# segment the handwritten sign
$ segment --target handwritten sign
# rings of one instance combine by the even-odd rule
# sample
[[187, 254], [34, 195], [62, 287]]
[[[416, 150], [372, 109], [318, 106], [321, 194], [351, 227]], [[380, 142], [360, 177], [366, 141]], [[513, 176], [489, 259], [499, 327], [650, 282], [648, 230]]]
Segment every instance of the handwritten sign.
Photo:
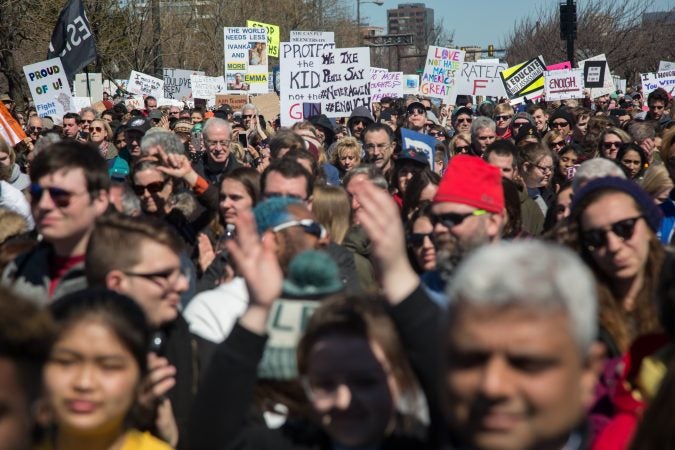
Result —
[[[316, 109], [316, 104], [321, 114], [320, 102], [322, 71], [322, 56], [324, 51], [335, 48], [335, 43], [280, 43], [280, 117], [282, 126], [291, 126], [296, 122], [308, 117], [305, 113]], [[304, 105], [315, 105], [306, 107]]]
[[293, 30], [290, 34], [290, 42], [299, 42], [322, 43], [328, 43], [335, 42], [334, 32], [313, 31], [299, 31]]
[[216, 106], [226, 105], [230, 105], [233, 111], [237, 111], [241, 109], [244, 105], [248, 103], [248, 95], [226, 94], [217, 94], [215, 102]]
[[456, 97], [458, 85], [458, 75], [461, 70], [465, 55], [465, 51], [434, 46], [430, 46], [427, 54], [425, 67], [420, 86], [420, 92], [425, 95], [436, 98], [441, 98], [447, 103], [454, 103]]
[[141, 110], [145, 108], [144, 103], [144, 101], [142, 97], [135, 97], [131, 98], [125, 99], [125, 105], [129, 111], [134, 110], [134, 109]]
[[402, 72], [374, 71], [371, 70], [370, 91], [371, 89], [371, 102], [379, 102], [383, 97], [402, 98], [402, 82], [403, 74]]
[[152, 96], [156, 98], [163, 97], [164, 93], [164, 81], [146, 74], [135, 71], [132, 71], [130, 75], [127, 90], [131, 93], [139, 95]]
[[662, 71], [661, 72], [640, 74], [643, 90], [643, 94], [646, 96], [658, 88], [664, 88], [671, 96], [675, 91], [675, 69], [672, 70]]
[[[610, 75], [610, 68], [603, 53], [579, 62], [579, 68], [584, 69], [587, 62], [604, 62], [604, 71], [599, 71], [596, 69], [588, 73], [603, 78], [601, 87], [590, 88], [590, 94], [593, 99], [606, 95], [608, 95], [614, 92], [614, 85], [612, 77]], [[587, 80], [586, 84], [588, 88], [590, 86]]]
[[204, 71], [197, 71], [169, 68], [163, 68], [164, 88], [164, 97], [168, 99], [182, 100], [191, 98], [192, 94], [191, 79], [190, 80], [191, 75], [204, 75]]
[[663, 60], [659, 62], [658, 72], [660, 72], [670, 70], [675, 70], [675, 62], [663, 61]]
[[366, 47], [352, 48], [328, 49], [323, 53], [321, 63], [321, 110], [328, 117], [348, 117], [355, 108], [362, 106], [370, 108], [370, 49]]
[[507, 69], [507, 65], [501, 63], [473, 62], [464, 62], [458, 77], [458, 85], [457, 94], [464, 95], [502, 97], [506, 97], [506, 93], [500, 77], [500, 72]]
[[217, 93], [225, 92], [225, 82], [223, 76], [218, 77], [214, 77], [198, 75], [191, 75], [191, 81], [193, 98], [205, 99], [208, 101], [215, 102], [215, 97]]
[[224, 27], [225, 72], [226, 92], [233, 93], [244, 91], [251, 93], [268, 93], [268, 71], [267, 32], [265, 28], [232, 27]]
[[268, 56], [277, 57], [279, 56], [280, 34], [280, 27], [277, 25], [273, 25], [255, 21], [247, 20], [247, 27], [252, 28], [263, 28], [266, 30], [267, 42], [267, 52]]
[[24, 65], [23, 69], [38, 115], [41, 117], [49, 116], [53, 118], [55, 123], [60, 124], [64, 114], [68, 112], [77, 112], [72, 102], [72, 94], [68, 83], [67, 76], [59, 57], [25, 66]]
[[546, 100], [551, 101], [575, 98], [583, 98], [584, 83], [583, 80], [583, 71], [580, 69], [566, 69], [562, 70], [548, 71], [544, 72], [545, 84], [545, 96]]
[[549, 71], [562, 70], [567, 69], [571, 69], [572, 67], [570, 61], [566, 61], [558, 63], [549, 65], [546, 66], [546, 70]]
[[546, 69], [543, 57], [539, 56], [535, 58], [508, 68], [500, 73], [501, 78], [508, 97], [513, 100], [526, 96], [530, 98], [541, 95], [544, 89], [544, 73]]

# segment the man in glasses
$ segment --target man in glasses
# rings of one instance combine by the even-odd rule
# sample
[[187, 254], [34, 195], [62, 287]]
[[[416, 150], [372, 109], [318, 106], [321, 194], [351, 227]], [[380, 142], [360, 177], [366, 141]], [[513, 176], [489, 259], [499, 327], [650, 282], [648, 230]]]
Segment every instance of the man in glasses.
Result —
[[426, 108], [424, 104], [420, 102], [414, 102], [407, 106], [406, 113], [407, 118], [406, 123], [406, 128], [410, 129], [414, 131], [422, 133], [426, 131], [427, 116], [427, 112]]
[[85, 139], [87, 138], [90, 132], [90, 126], [93, 121], [99, 116], [96, 110], [90, 107], [86, 107], [80, 110], [80, 136]]
[[20, 294], [43, 304], [68, 293], [86, 286], [83, 271], [84, 254], [95, 220], [108, 209], [108, 191], [110, 183], [106, 162], [95, 149], [89, 145], [70, 141], [64, 141], [55, 144], [37, 155], [31, 165], [31, 202], [37, 230], [42, 237], [42, 241], [27, 253], [21, 255], [8, 266], [3, 275], [3, 282], [9, 285]]
[[471, 129], [471, 125], [473, 120], [473, 112], [471, 109], [464, 106], [459, 108], [453, 113], [452, 118], [452, 124], [455, 134], [464, 133], [470, 133]]
[[231, 153], [230, 148], [232, 136], [232, 131], [229, 123], [222, 119], [215, 117], [207, 120], [202, 130], [203, 145], [206, 151], [194, 168], [197, 172], [212, 184], [218, 186], [223, 175], [241, 166], [236, 160], [235, 156]]
[[347, 123], [347, 126], [351, 135], [357, 139], [362, 141], [362, 133], [364, 129], [374, 122], [374, 120], [370, 111], [367, 107], [363, 106], [359, 106], [353, 110]]
[[556, 131], [562, 135], [566, 142], [571, 141], [573, 130], [576, 124], [574, 117], [570, 111], [565, 107], [560, 107], [551, 114], [548, 121], [549, 128]]
[[38, 138], [40, 133], [44, 129], [43, 120], [38, 116], [33, 116], [28, 119], [28, 123], [26, 127], [26, 134], [30, 139], [33, 145], [34, 145]]
[[363, 141], [367, 159], [369, 163], [375, 165], [387, 178], [393, 169], [392, 155], [396, 146], [393, 132], [389, 126], [381, 123], [375, 123], [367, 127], [363, 133]]

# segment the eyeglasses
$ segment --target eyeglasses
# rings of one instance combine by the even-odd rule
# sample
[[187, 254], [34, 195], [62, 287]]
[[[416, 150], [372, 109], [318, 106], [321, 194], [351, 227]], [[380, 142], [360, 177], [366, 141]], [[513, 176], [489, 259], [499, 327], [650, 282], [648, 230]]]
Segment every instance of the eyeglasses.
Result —
[[166, 184], [166, 180], [164, 181], [159, 181], [150, 183], [146, 185], [139, 185], [137, 184], [133, 186], [134, 193], [138, 196], [142, 196], [147, 189], [149, 194], [155, 194], [159, 192], [164, 188]]
[[253, 117], [255, 115], [251, 114], [245, 114], [241, 116], [241, 117], [245, 119], [249, 119]]
[[566, 143], [563, 139], [562, 141], [552, 142], [551, 145], [552, 148], [561, 148], [565, 146], [566, 144]]
[[101, 127], [90, 127], [91, 130], [97, 132], [103, 132], [104, 129]]
[[32, 126], [28, 129], [32, 132], [39, 132], [43, 130], [43, 127], [36, 127]]
[[31, 196], [31, 202], [37, 205], [40, 201], [44, 192], [47, 191], [51, 199], [56, 206], [60, 208], [64, 208], [69, 206], [73, 196], [85, 194], [87, 192], [75, 193], [56, 187], [43, 187], [36, 183], [32, 183], [29, 189]]
[[325, 239], [327, 233], [325, 228], [319, 223], [311, 219], [302, 219], [298, 220], [293, 220], [276, 226], [272, 228], [272, 232], [277, 232], [285, 229], [298, 226], [303, 228], [303, 231], [307, 233], [316, 237], [321, 240]]
[[455, 121], [458, 123], [472, 123], [472, 118], [459, 118]]
[[407, 114], [410, 115], [424, 115], [426, 112], [426, 110], [421, 108], [412, 108], [407, 110]]
[[84, 123], [91, 124], [95, 119], [90, 120], [82, 119], [81, 118], [80, 123]]
[[524, 125], [529, 124], [529, 122], [514, 122], [512, 125], [513, 128], [519, 128]]
[[533, 163], [532, 165], [539, 169], [540, 170], [544, 173], [551, 173], [553, 169], [553, 167], [551, 166], [545, 167], [547, 166], [542, 166]]
[[214, 141], [215, 140], [206, 140], [205, 142], [208, 148], [209, 147], [216, 148], [219, 146], [223, 148], [229, 148], [230, 144], [231, 144], [231, 140]]
[[602, 146], [603, 144], [604, 149], [619, 148], [622, 144], [622, 142], [603, 142]]
[[473, 216], [481, 216], [487, 214], [487, 211], [480, 209], [464, 214], [458, 213], [432, 214], [430, 217], [433, 226], [436, 226], [436, 224], [440, 223], [447, 228], [451, 228], [455, 226], [459, 225], [466, 219]]
[[512, 117], [512, 115], [496, 115], [495, 117], [494, 115], [495, 121], [506, 121], [511, 119]]
[[391, 145], [391, 143], [386, 143], [388, 144], [367, 144], [366, 143], [365, 148], [369, 150], [378, 149], [385, 149], [390, 147]]
[[418, 247], [423, 245], [426, 238], [429, 238], [433, 245], [434, 241], [434, 237], [433, 233], [408, 233], [408, 239], [409, 243], [413, 246]]
[[[363, 393], [372, 392], [373, 388], [383, 382], [383, 378], [377, 376], [377, 372], [369, 371], [370, 372], [359, 374], [354, 374], [347, 378], [337, 377], [329, 375], [322, 379], [316, 380], [309, 377], [301, 377], [301, 384], [308, 398], [314, 401], [321, 401], [335, 398], [341, 385], [346, 385], [351, 392]], [[389, 376], [391, 372], [382, 367], [385, 376]]]
[[470, 150], [470, 146], [456, 146], [454, 148], [456, 152], [465, 153], [469, 151]]
[[182, 276], [185, 276], [180, 267], [176, 267], [154, 272], [150, 272], [146, 273], [129, 271], [123, 271], [124, 275], [139, 277], [147, 279], [153, 282], [163, 288], [174, 285]]
[[644, 217], [641, 215], [633, 218], [629, 218], [612, 223], [608, 227], [591, 229], [582, 231], [584, 245], [590, 250], [596, 250], [600, 248], [605, 247], [608, 243], [607, 233], [610, 231], [623, 241], [630, 239], [633, 235], [637, 221]]
[[562, 122], [552, 122], [551, 127], [552, 128], [560, 128], [569, 127], [569, 123], [566, 121]]

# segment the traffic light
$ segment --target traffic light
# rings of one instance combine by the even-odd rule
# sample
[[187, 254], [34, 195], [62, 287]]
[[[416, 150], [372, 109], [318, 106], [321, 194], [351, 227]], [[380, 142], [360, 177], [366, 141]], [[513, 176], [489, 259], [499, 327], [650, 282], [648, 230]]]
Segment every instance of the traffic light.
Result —
[[567, 3], [560, 3], [560, 25], [561, 39], [564, 40], [577, 38], [577, 22], [576, 5], [574, 1], [568, 0]]
[[494, 55], [494, 45], [490, 44], [489, 46], [488, 44], [488, 53], [487, 51], [488, 57], [493, 57]]

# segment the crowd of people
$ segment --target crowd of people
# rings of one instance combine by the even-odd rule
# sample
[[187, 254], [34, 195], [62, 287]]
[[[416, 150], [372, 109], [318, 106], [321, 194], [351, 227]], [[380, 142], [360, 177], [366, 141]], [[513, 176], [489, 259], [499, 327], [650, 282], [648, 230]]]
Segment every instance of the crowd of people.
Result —
[[[480, 101], [459, 95], [455, 106], [424, 97], [386, 98], [336, 121], [320, 113], [287, 128], [249, 103], [236, 111], [228, 105], [209, 110], [157, 106], [157, 99], [147, 96], [142, 110], [127, 110], [122, 97], [106, 97], [102, 105], [57, 117], [39, 117], [34, 106], [20, 112], [7, 94], [0, 97], [28, 136], [16, 145], [0, 140], [0, 448], [53, 450], [178, 449], [477, 449], [481, 450], [664, 449], [675, 445], [671, 414], [675, 405], [675, 254], [675, 106], [669, 93], [659, 88], [644, 98], [639, 88], [600, 97], [510, 105], [506, 98]], [[403, 144], [404, 128], [435, 138], [431, 156]]]

